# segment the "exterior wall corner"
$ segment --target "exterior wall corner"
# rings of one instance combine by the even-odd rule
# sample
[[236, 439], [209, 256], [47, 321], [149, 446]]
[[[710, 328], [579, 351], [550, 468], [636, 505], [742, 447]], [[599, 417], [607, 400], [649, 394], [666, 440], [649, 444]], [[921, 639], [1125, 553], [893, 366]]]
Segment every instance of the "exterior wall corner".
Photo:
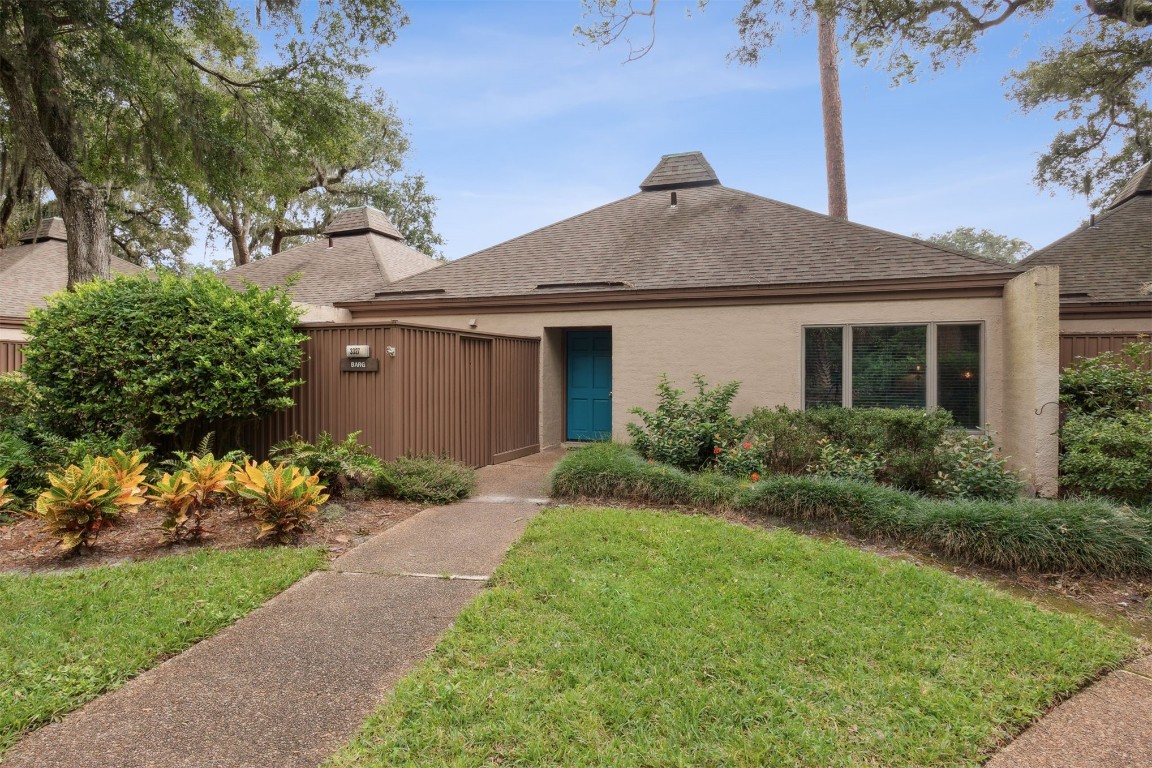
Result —
[[1003, 299], [1004, 335], [1003, 344], [1004, 426], [1000, 441], [1011, 466], [1019, 472], [1029, 491], [1041, 497], [1054, 497], [1058, 492], [1059, 426], [1059, 375], [1060, 371], [1059, 268], [1054, 266], [1034, 267], [1005, 284]]

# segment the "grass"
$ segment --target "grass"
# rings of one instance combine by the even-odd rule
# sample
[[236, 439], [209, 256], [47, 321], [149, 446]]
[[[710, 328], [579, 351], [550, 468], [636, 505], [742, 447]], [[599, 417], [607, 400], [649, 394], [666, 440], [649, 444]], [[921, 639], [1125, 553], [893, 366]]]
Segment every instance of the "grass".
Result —
[[387, 766], [931, 766], [973, 765], [1057, 700], [1132, 653], [1136, 641], [1089, 620], [1048, 613], [980, 584], [778, 530], [766, 533], [707, 517], [612, 509], [549, 509], [536, 519], [493, 578], [494, 585], [467, 608], [427, 662], [398, 684], [393, 698], [368, 720], [357, 737], [328, 763], [328, 768]]
[[857, 535], [888, 537], [934, 549], [958, 560], [1001, 568], [1024, 568], [1122, 576], [1152, 573], [1152, 510], [1126, 507], [1101, 500], [1050, 500], [1021, 499], [1005, 502], [974, 500], [932, 500], [885, 486], [809, 476], [772, 475], [752, 484], [712, 472], [691, 474], [659, 464], [649, 464], [625, 445], [597, 444], [568, 454], [552, 473], [552, 495], [557, 498], [596, 498], [660, 504], [686, 505], [708, 509], [732, 509], [802, 520], [819, 520], [845, 525]]
[[0, 719], [0, 756], [26, 731], [58, 717], [232, 623], [325, 562], [323, 553], [316, 549], [267, 548], [224, 552], [205, 550], [186, 556], [174, 556], [118, 566], [85, 569], [50, 575], [0, 575]]

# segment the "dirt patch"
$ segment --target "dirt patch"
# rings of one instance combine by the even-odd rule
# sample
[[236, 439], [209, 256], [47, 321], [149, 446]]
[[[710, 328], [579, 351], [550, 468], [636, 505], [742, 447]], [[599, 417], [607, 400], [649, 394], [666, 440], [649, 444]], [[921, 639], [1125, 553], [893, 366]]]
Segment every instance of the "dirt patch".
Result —
[[[43, 523], [35, 519], [25, 519], [0, 527], [0, 571], [30, 573], [106, 565], [190, 552], [200, 548], [227, 550], [265, 545], [254, 541], [256, 526], [252, 518], [234, 506], [223, 506], [214, 510], [206, 525], [209, 532], [198, 542], [168, 544], [159, 529], [164, 514], [150, 506], [125, 515], [120, 523], [102, 532], [94, 548], [74, 555], [61, 554], [55, 541], [42, 532]], [[371, 536], [407, 519], [423, 508], [418, 504], [380, 499], [365, 500], [348, 498], [329, 503], [322, 507], [314, 523], [314, 530], [299, 539], [297, 546], [320, 546], [326, 548], [331, 560]]]

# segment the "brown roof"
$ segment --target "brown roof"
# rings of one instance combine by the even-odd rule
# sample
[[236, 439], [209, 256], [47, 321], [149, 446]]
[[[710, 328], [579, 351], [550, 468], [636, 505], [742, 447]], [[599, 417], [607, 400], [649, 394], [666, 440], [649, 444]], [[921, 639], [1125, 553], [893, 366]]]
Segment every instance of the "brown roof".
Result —
[[[1019, 263], [1024, 267], [1054, 265], [1060, 267], [1060, 283], [1061, 303], [1066, 305], [1125, 302], [1152, 302], [1149, 289], [1152, 284], [1152, 187], [1141, 193], [1136, 185], [1130, 182], [1128, 186], [1138, 190], [1095, 219], [1093, 224], [1081, 228], [1037, 251]], [[1146, 166], [1142, 170], [1146, 188], [1151, 177]]]
[[[67, 236], [61, 218], [43, 220], [39, 226], [28, 231], [20, 238], [23, 244], [0, 251], [0, 316], [13, 317], [26, 317], [31, 308], [46, 306], [45, 297], [67, 288]], [[144, 271], [141, 267], [114, 256], [110, 259], [113, 274], [132, 274]], [[32, 244], [34, 237], [38, 241]]]
[[63, 220], [57, 216], [42, 220], [37, 226], [28, 229], [19, 238], [20, 243], [30, 243], [34, 241], [55, 240], [67, 242], [67, 233]]
[[1136, 196], [1141, 195], [1152, 195], [1152, 160], [1141, 167], [1125, 185], [1110, 204], [1107, 209], [1114, 209]]
[[[641, 192], [452, 262], [434, 271], [408, 278], [379, 295], [379, 299], [511, 297], [532, 295], [547, 303], [549, 293], [581, 291], [604, 292], [789, 285], [951, 277], [1010, 276], [1019, 270], [997, 262], [944, 249], [922, 241], [838, 219], [717, 184], [677, 189], [677, 205], [672, 208], [668, 189]], [[657, 171], [671, 159], [685, 156], [665, 156]]]
[[701, 152], [690, 152], [662, 156], [661, 160], [639, 186], [644, 191], [666, 190], [715, 185], [720, 183], [718, 177]]
[[368, 206], [363, 206], [344, 210], [335, 215], [323, 232], [328, 235], [347, 235], [374, 232], [396, 240], [403, 240], [403, 236], [394, 226], [383, 211]]
[[386, 289], [391, 283], [435, 267], [440, 263], [403, 242], [383, 212], [365, 207], [344, 211], [337, 215], [326, 230], [329, 236], [223, 272], [220, 277], [234, 288], [241, 289], [248, 283], [263, 287], [286, 286], [294, 275], [299, 279], [288, 289], [296, 301], [312, 304], [331, 304]]

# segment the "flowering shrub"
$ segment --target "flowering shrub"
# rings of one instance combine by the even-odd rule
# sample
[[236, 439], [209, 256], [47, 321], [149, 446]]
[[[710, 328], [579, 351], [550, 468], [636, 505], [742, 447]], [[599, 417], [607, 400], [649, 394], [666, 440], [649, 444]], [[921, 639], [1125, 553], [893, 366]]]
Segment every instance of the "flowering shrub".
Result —
[[877, 451], [866, 449], [855, 454], [849, 447], [836, 444], [826, 438], [819, 441], [820, 448], [819, 459], [808, 468], [811, 473], [819, 476], [865, 483], [875, 483], [877, 474], [884, 465]]
[[1000, 458], [990, 436], [986, 435], [969, 435], [958, 431], [947, 434], [935, 452], [941, 467], [933, 484], [933, 490], [940, 495], [951, 498], [965, 498], [1009, 501], [1017, 496], [1022, 486], [1020, 480], [1007, 468], [1005, 459]]
[[732, 443], [725, 447], [716, 446], [714, 450], [716, 466], [722, 473], [735, 477], [759, 479], [760, 475], [767, 471], [763, 458], [764, 454], [763, 448], [755, 437], [743, 441]]

